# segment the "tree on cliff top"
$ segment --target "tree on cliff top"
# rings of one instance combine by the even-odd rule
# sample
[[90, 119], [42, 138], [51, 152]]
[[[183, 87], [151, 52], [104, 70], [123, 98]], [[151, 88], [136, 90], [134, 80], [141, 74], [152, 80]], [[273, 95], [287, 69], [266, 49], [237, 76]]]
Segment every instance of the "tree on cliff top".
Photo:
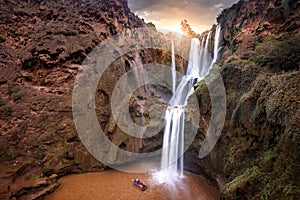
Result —
[[200, 35], [194, 32], [188, 23], [188, 21], [186, 20], [182, 20], [180, 26], [181, 24], [181, 29], [184, 35], [192, 38], [199, 37]]

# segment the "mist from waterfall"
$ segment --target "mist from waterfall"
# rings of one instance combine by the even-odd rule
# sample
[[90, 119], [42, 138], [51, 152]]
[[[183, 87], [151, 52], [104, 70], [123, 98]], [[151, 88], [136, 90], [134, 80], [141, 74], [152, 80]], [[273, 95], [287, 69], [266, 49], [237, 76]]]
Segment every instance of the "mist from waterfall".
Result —
[[[177, 87], [174, 87], [176, 80], [172, 70], [173, 88], [172, 87], [173, 95], [169, 102], [169, 105], [165, 114], [165, 124], [161, 162], [161, 170], [158, 176], [159, 181], [162, 182], [172, 183], [183, 176], [184, 164], [183, 158], [184, 150], [184, 132], [185, 110], [189, 96], [193, 93], [195, 84], [205, 78], [209, 73], [213, 65], [216, 61], [218, 57], [219, 45], [220, 26], [218, 25], [215, 32], [214, 45], [213, 58], [209, 55], [211, 55], [208, 49], [211, 35], [210, 31], [206, 37], [202, 39], [201, 44], [198, 38], [193, 38], [191, 41], [188, 64], [187, 70]], [[172, 43], [172, 69], [175, 64], [175, 59], [173, 59], [174, 43]]]

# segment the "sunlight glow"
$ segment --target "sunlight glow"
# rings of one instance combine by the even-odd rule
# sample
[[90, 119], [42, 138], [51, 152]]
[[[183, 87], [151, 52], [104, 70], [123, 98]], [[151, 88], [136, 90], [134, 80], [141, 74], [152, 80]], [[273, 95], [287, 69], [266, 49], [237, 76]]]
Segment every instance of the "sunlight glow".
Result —
[[183, 34], [183, 33], [180, 26], [176, 26], [178, 27], [174, 27], [168, 28], [168, 29], [174, 32], [181, 34]]

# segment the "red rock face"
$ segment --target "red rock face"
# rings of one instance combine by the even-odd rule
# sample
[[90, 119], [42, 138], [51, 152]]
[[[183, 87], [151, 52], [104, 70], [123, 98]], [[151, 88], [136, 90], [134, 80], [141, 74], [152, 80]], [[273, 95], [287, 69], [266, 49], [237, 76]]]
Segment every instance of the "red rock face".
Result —
[[[144, 22], [131, 13], [126, 2], [122, 0], [84, 1], [75, 0], [57, 1], [11, 1], [0, 1], [1, 34], [0, 39], [0, 127], [0, 159], [1, 167], [0, 196], [20, 196], [35, 193], [34, 197], [42, 196], [57, 187], [57, 183], [53, 183], [46, 177], [52, 174], [62, 175], [73, 172], [97, 171], [102, 170], [106, 167], [94, 159], [86, 150], [79, 140], [72, 119], [72, 87], [79, 67], [86, 56], [98, 43], [113, 35], [121, 32], [126, 29], [144, 26]], [[107, 125], [110, 112], [107, 108], [110, 96], [104, 90], [111, 89], [113, 83], [107, 82], [104, 88], [100, 88], [96, 98], [103, 113], [98, 117]], [[45, 181], [35, 189], [36, 180]], [[25, 192], [22, 188], [26, 186], [30, 190]], [[38, 192], [47, 186], [44, 192]]]
[[[3, 22], [0, 26], [1, 33], [0, 44], [0, 125], [0, 164], [1, 173], [0, 180], [0, 196], [5, 198], [12, 197], [36, 198], [41, 197], [57, 188], [56, 179], [48, 179], [53, 174], [60, 176], [71, 173], [78, 173], [90, 171], [102, 171], [107, 167], [103, 164], [98, 162], [85, 148], [81, 142], [74, 125], [72, 113], [72, 94], [75, 78], [84, 59], [98, 44], [111, 36], [133, 28], [144, 27], [145, 23], [130, 12], [125, 0], [100, 0], [86, 1], [70, 0], [54, 2], [56, 1], [10, 1], [0, 2], [1, 11], [0, 17]], [[158, 148], [162, 141], [162, 133], [155, 138], [142, 139], [129, 136], [118, 127], [111, 114], [111, 98], [114, 87], [119, 78], [135, 66], [131, 65], [136, 54], [140, 55], [142, 63], [149, 63], [153, 62], [170, 65], [170, 53], [162, 50], [146, 50], [132, 52], [116, 60], [106, 71], [101, 78], [95, 97], [96, 111], [99, 123], [105, 134], [115, 145], [130, 152], [148, 152]], [[146, 96], [137, 90], [133, 95], [128, 109], [134, 122], [138, 124], [146, 124], [149, 117], [150, 107], [145, 103], [144, 96]], [[135, 159], [130, 156], [120, 158], [117, 151], [110, 156], [119, 160], [123, 163]], [[157, 94], [146, 99], [150, 102], [164, 104]], [[167, 39], [161, 34], [157, 34], [155, 43], [164, 43]], [[142, 41], [143, 37], [138, 35], [134, 40]], [[185, 64], [180, 64], [179, 68], [183, 70]], [[181, 63], [187, 63], [181, 57]], [[120, 41], [125, 44], [129, 41]], [[166, 89], [164, 96], [168, 93]], [[24, 191], [24, 187], [29, 189]]]
[[288, 1], [264, 0], [265, 1], [254, 0], [249, 1], [240, 1], [232, 6], [230, 9], [226, 9], [218, 16], [217, 21], [222, 25], [224, 33], [224, 45], [228, 46], [232, 51], [238, 54], [242, 54], [249, 50], [254, 50], [255, 43], [259, 42], [265, 37], [275, 36], [287, 32], [291, 34], [300, 33], [300, 22], [299, 11], [300, 5], [299, 1], [294, 0]]

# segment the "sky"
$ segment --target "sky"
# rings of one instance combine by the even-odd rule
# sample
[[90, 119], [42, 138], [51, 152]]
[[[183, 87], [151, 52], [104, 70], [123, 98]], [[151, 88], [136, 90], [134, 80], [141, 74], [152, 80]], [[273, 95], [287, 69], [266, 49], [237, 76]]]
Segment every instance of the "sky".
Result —
[[225, 8], [230, 7], [232, 4], [237, 2], [239, 0], [128, 0], [128, 4], [131, 10], [132, 11], [141, 18], [144, 18], [145, 22], [151, 22], [155, 24], [157, 28], [168, 29], [166, 30], [181, 32], [180, 26], [180, 22], [185, 19], [187, 20], [193, 30], [197, 33], [201, 33], [211, 28], [212, 25], [216, 23], [216, 18], [221, 11]]

